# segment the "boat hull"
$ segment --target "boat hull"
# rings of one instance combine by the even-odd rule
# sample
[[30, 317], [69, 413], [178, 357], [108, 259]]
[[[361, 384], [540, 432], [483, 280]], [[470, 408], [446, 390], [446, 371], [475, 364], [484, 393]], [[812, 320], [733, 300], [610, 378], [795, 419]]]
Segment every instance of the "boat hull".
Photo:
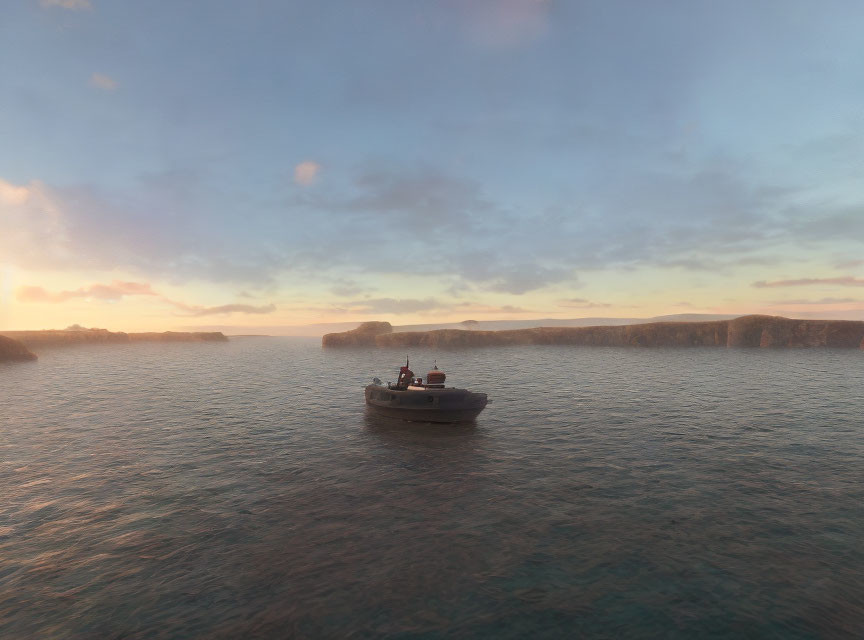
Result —
[[373, 412], [386, 416], [416, 422], [447, 423], [470, 422], [476, 419], [488, 403], [486, 394], [476, 393], [461, 389], [396, 390], [377, 385], [368, 385], [365, 391], [366, 404]]

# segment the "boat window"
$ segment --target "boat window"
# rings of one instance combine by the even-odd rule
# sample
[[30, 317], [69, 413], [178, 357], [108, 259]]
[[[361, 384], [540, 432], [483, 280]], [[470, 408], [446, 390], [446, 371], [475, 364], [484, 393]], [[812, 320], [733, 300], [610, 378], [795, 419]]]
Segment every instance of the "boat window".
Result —
[[428, 397], [427, 395], [427, 400], [430, 404], [431, 403], [434, 401], [434, 396], [429, 395]]

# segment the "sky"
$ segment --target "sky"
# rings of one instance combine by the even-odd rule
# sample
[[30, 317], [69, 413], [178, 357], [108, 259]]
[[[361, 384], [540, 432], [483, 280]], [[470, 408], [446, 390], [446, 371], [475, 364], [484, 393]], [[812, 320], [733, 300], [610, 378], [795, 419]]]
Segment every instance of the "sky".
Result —
[[386, 320], [395, 324], [501, 319], [657, 316], [678, 313], [765, 313], [795, 317], [864, 318], [864, 4], [857, 0], [655, 0], [244, 0], [3, 0], [0, 4], [0, 330], [92, 326], [131, 331]]

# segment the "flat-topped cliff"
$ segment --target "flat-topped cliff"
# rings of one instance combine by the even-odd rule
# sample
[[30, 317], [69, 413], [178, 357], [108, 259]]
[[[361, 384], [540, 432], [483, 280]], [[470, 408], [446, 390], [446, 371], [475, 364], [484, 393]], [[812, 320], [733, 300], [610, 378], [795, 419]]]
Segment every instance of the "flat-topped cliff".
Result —
[[84, 344], [106, 344], [140, 342], [223, 342], [228, 340], [221, 332], [183, 332], [137, 333], [113, 332], [103, 329], [86, 329], [80, 330], [9, 331], [0, 332], [3, 335], [16, 340], [29, 348], [36, 348], [44, 346], [54, 346]]
[[37, 356], [30, 351], [26, 346], [19, 341], [2, 335], [0, 335], [0, 362], [11, 361], [24, 361], [37, 359]]
[[632, 325], [580, 327], [554, 327], [493, 331], [480, 331], [451, 329], [393, 333], [389, 323], [365, 323], [353, 331], [325, 335], [322, 341], [323, 347], [357, 346], [402, 347], [459, 347], [529, 345], [627, 346], [658, 347], [815, 347], [864, 348], [864, 321], [802, 320], [771, 316], [750, 315], [728, 320], [701, 322], [662, 322]]

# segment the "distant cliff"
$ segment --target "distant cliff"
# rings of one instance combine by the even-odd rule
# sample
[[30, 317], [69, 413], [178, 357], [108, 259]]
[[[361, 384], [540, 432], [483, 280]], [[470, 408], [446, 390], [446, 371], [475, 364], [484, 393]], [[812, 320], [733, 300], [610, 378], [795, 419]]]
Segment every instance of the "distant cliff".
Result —
[[19, 341], [2, 335], [0, 335], [0, 362], [9, 361], [19, 361], [34, 360], [38, 357], [30, 351], [26, 346]]
[[151, 342], [207, 342], [216, 341], [223, 342], [228, 340], [221, 332], [174, 332], [152, 333], [135, 333], [113, 332], [103, 329], [88, 329], [84, 330], [4, 331], [2, 335], [16, 340], [29, 348], [82, 344], [108, 344], [138, 342], [146, 341]]
[[322, 341], [323, 347], [358, 346], [403, 347], [460, 347], [526, 345], [632, 346], [653, 347], [697, 347], [701, 346], [736, 347], [813, 347], [864, 348], [864, 322], [831, 320], [797, 320], [774, 316], [751, 315], [729, 320], [702, 322], [664, 322], [617, 326], [571, 327], [547, 327], [498, 331], [444, 330], [393, 333], [389, 323], [365, 323], [353, 331], [325, 335]]
[[129, 333], [128, 336], [130, 342], [225, 342], [229, 339], [221, 332], [177, 332], [168, 331], [164, 332]]
[[322, 337], [322, 346], [327, 347], [376, 346], [378, 337], [385, 337], [392, 334], [393, 328], [389, 322], [378, 322], [373, 321], [363, 323], [356, 329], [344, 332], [327, 334]]

